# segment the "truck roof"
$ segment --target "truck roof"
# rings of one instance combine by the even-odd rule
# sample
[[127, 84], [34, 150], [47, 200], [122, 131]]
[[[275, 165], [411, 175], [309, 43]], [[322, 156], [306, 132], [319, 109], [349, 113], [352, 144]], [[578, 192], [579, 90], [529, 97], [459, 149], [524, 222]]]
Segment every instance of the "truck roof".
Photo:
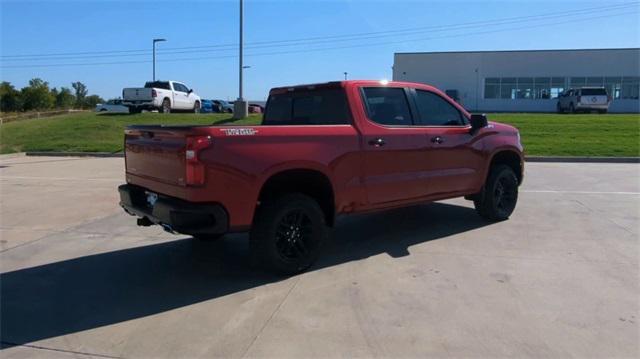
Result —
[[336, 81], [321, 83], [304, 84], [271, 88], [270, 94], [284, 93], [287, 92], [303, 90], [310, 90], [328, 88], [344, 88], [352, 86], [381, 85], [388, 85], [394, 87], [400, 86], [421, 87], [427, 87], [433, 90], [433, 87], [429, 85], [421, 83], [395, 81], [379, 80], [345, 80], [343, 81]]

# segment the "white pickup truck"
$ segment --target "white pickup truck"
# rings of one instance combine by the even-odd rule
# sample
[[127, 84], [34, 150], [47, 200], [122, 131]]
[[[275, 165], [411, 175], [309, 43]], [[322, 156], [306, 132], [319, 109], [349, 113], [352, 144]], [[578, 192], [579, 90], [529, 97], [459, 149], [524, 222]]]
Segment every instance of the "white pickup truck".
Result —
[[151, 82], [147, 82], [143, 88], [124, 88], [122, 93], [123, 101], [123, 105], [129, 108], [129, 113], [139, 113], [143, 110], [158, 110], [163, 113], [169, 113], [176, 110], [185, 111], [200, 112], [201, 104], [201, 100], [199, 96], [182, 83], [174, 81], [155, 81]]

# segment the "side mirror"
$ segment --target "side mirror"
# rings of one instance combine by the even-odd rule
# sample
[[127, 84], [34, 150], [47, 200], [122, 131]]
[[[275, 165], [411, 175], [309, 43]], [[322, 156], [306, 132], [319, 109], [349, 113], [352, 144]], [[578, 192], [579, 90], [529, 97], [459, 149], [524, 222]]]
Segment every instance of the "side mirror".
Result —
[[478, 130], [487, 126], [488, 122], [487, 118], [485, 114], [472, 114], [470, 119], [471, 127], [471, 131], [472, 133]]
[[188, 92], [188, 94], [191, 94], [193, 91], [193, 89], [189, 89]]

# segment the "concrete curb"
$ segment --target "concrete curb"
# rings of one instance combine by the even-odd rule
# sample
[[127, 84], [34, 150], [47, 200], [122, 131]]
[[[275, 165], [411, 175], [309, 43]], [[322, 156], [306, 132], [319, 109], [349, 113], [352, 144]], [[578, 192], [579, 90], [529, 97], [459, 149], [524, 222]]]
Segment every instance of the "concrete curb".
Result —
[[[529, 156], [525, 158], [525, 162], [549, 162], [572, 163], [640, 163], [640, 157], [584, 157], [552, 156]], [[62, 157], [97, 157], [108, 158], [112, 157], [119, 158], [125, 157], [123, 152], [110, 153], [108, 152], [26, 152], [26, 156], [39, 156]]]
[[38, 156], [61, 157], [100, 157], [104, 158], [117, 157], [124, 157], [124, 152], [109, 153], [111, 152], [48, 152], [26, 152], [26, 156]]
[[577, 163], [640, 163], [640, 157], [581, 157], [549, 156], [529, 156], [525, 157], [525, 162], [544, 162]]

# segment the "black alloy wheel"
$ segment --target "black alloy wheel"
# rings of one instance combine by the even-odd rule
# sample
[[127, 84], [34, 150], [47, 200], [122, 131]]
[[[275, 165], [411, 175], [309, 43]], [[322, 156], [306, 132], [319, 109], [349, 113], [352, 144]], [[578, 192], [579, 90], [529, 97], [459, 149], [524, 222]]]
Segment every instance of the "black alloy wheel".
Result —
[[512, 168], [506, 165], [498, 165], [491, 168], [490, 174], [481, 192], [475, 195], [474, 205], [479, 215], [486, 219], [493, 221], [500, 221], [508, 219], [515, 209], [518, 198], [518, 189], [519, 183], [516, 175]]
[[308, 253], [311, 246], [313, 228], [309, 217], [302, 209], [293, 209], [284, 215], [281, 219], [275, 232], [276, 248], [284, 260], [289, 261], [297, 261], [309, 254]]
[[289, 275], [299, 273], [310, 267], [317, 260], [322, 244], [328, 236], [328, 231], [325, 220], [325, 214], [314, 199], [301, 193], [290, 193], [262, 201], [257, 211], [251, 231], [250, 238], [252, 257], [254, 263], [276, 273]]

